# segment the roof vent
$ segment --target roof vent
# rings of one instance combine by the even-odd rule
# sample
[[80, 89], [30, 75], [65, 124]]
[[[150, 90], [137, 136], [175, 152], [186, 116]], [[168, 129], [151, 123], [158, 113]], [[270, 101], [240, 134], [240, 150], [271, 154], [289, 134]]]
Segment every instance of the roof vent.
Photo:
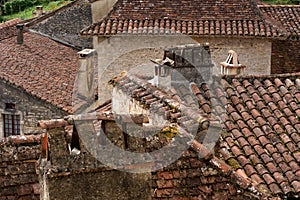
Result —
[[229, 50], [227, 59], [226, 60], [226, 61], [220, 63], [221, 65], [221, 74], [226, 75], [240, 75], [244, 74], [245, 68], [245, 66], [239, 63], [238, 56], [236, 52], [232, 50]]

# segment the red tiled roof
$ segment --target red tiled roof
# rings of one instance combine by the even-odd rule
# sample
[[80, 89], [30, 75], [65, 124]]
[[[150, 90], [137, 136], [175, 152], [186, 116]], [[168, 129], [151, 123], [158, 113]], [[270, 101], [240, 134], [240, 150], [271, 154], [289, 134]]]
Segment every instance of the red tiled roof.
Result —
[[24, 20], [22, 20], [18, 18], [14, 19], [4, 22], [0, 24], [0, 41], [7, 38], [12, 37], [16, 35], [16, 30], [15, 32], [16, 28], [15, 25], [23, 21]]
[[[296, 195], [300, 193], [300, 155], [299, 151], [300, 145], [300, 138], [299, 134], [300, 130], [300, 74], [288, 74], [284, 75], [275, 75], [235, 76], [224, 76], [218, 85], [213, 85], [213, 87], [209, 87], [205, 84], [198, 87], [195, 83], [190, 85], [193, 92], [198, 99], [200, 108], [205, 115], [210, 116], [222, 116], [222, 125], [225, 131], [221, 137], [220, 152], [225, 162], [235, 171], [241, 171], [262, 191], [268, 191], [274, 196], [286, 197]], [[166, 100], [168, 95], [160, 97], [156, 96], [154, 90], [149, 89], [145, 90], [141, 89], [142, 84], [138, 84], [139, 87], [135, 86], [133, 79], [125, 81], [122, 79], [118, 80], [118, 87], [124, 92], [129, 91], [130, 96], [139, 101], [141, 105], [148, 108], [153, 106], [153, 102]], [[164, 114], [171, 121], [180, 124], [186, 124], [179, 119], [183, 117], [182, 113], [173, 113], [166, 108]], [[175, 100], [178, 96], [172, 96]], [[221, 105], [225, 105], [222, 111]], [[214, 91], [208, 88], [214, 88]], [[156, 88], [157, 91], [161, 90]], [[222, 112], [225, 111], [226, 115]]]
[[0, 25], [0, 29], [7, 27], [12, 26], [23, 21], [21, 20], [23, 19], [17, 18], [1, 23]]
[[259, 8], [262, 12], [273, 20], [277, 21], [289, 34], [291, 36], [300, 36], [300, 5], [278, 5], [274, 6], [266, 5], [261, 5], [263, 6], [259, 6]]
[[[248, 189], [253, 186], [266, 195], [278, 196], [283, 198], [297, 196], [300, 192], [300, 156], [299, 152], [300, 144], [300, 120], [300, 74], [285, 74], [283, 75], [263, 75], [241, 76], [224, 76], [220, 81], [216, 80], [210, 88], [206, 83], [199, 86], [195, 84], [191, 84], [191, 89], [198, 100], [201, 115], [206, 119], [212, 116], [221, 116], [221, 123], [224, 129], [220, 142], [220, 147], [216, 155], [212, 155], [201, 143], [193, 140], [192, 147], [195, 151], [203, 156], [204, 160], [212, 164], [224, 173], [229, 175], [243, 188]], [[124, 74], [116, 78], [112, 79], [111, 83], [138, 101], [143, 107], [150, 109], [156, 104], [161, 106], [162, 113], [167, 119], [184, 127], [183, 132], [188, 129], [189, 122], [185, 126], [187, 114], [180, 111], [180, 97], [172, 92], [166, 93], [162, 90], [144, 82], [134, 76]], [[111, 115], [111, 102], [108, 102], [97, 110]], [[221, 104], [225, 107], [226, 114], [224, 115]], [[195, 108], [190, 114], [198, 111]], [[169, 110], [172, 106], [173, 110]]]
[[30, 32], [26, 32], [24, 35], [24, 42], [21, 46], [16, 43], [16, 37], [12, 37], [1, 41], [0, 46], [1, 53], [0, 58], [0, 78], [4, 79], [22, 88], [30, 94], [56, 106], [64, 111], [71, 112], [72, 106], [72, 95], [71, 93], [78, 68], [77, 52], [73, 49], [60, 44], [48, 38]]
[[114, 6], [111, 12], [105, 18], [100, 21], [81, 31], [81, 35], [100, 35], [127, 34], [171, 34], [180, 33], [197, 36], [198, 35], [215, 35], [244, 36], [273, 37], [282, 36], [283, 32], [275, 28], [270, 24], [267, 23], [261, 18], [258, 7], [251, 1], [246, 0], [240, 1], [235, 0], [218, 2], [210, 0], [204, 2], [200, 0], [192, 1], [166, 1], [148, 0], [143, 2], [136, 0], [131, 1], [119, 0]]
[[[248, 177], [257, 183], [259, 187], [269, 191], [274, 195], [287, 196], [291, 196], [299, 194], [300, 190], [300, 158], [299, 154], [300, 142], [300, 138], [299, 134], [300, 128], [300, 74], [293, 74], [291, 75], [233, 77], [223, 77], [222, 82], [225, 93], [218, 93], [217, 97], [226, 107], [227, 114], [224, 120], [224, 127], [229, 134], [222, 135], [221, 149], [221, 153], [227, 163], [236, 169], [243, 169]], [[199, 105], [211, 104], [203, 98], [204, 90], [200, 87], [201, 94], [195, 93], [199, 100]]]

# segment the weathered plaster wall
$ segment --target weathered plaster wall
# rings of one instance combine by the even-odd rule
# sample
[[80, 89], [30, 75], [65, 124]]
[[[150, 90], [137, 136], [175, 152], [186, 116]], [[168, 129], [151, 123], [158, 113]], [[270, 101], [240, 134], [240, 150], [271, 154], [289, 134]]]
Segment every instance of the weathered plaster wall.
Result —
[[155, 64], [151, 62], [151, 60], [162, 59], [164, 55], [164, 50], [169, 47], [173, 47], [177, 45], [181, 45], [185, 44], [196, 43], [192, 38], [183, 35], [175, 36], [120, 36], [116, 36], [103, 40], [103, 38], [99, 38], [94, 40], [94, 42], [99, 42], [93, 46], [97, 50], [98, 56], [98, 75], [99, 73], [98, 82], [98, 87], [99, 101], [103, 102], [111, 97], [112, 90], [107, 85], [108, 80], [119, 74], [123, 71], [130, 71], [133, 73], [140, 75], [154, 75], [154, 68]]
[[146, 200], [150, 199], [150, 187], [147, 183], [151, 182], [147, 178], [149, 177], [138, 174], [134, 174], [117, 171], [100, 171], [98, 172], [80, 173], [67, 176], [49, 178], [48, 182], [49, 184], [50, 199], [64, 200], [68, 199], [81, 200], [94, 200], [105, 199], [128, 200]]
[[215, 37], [214, 38], [209, 37], [201, 38], [193, 38], [201, 44], [205, 43], [209, 43], [212, 59], [216, 66], [219, 71], [220, 62], [225, 61], [228, 55], [228, 50], [233, 50], [237, 52], [240, 63], [246, 66], [245, 74], [270, 74], [271, 58], [271, 42], [266, 39], [244, 38], [229, 38], [223, 37], [225, 38]]
[[272, 66], [271, 73], [274, 74], [287, 73], [300, 72], [300, 41], [290, 41], [274, 40], [272, 43]]
[[16, 136], [3, 139], [0, 139], [0, 199], [11, 200], [39, 199], [39, 188], [38, 175], [36, 172], [37, 161], [39, 157], [40, 153], [40, 135], [29, 135], [25, 136]]
[[43, 120], [56, 118], [60, 118], [66, 115], [66, 113], [43, 101], [37, 98], [30, 95], [24, 91], [18, 88], [2, 79], [0, 79], [0, 113], [0, 138], [4, 137], [3, 132], [3, 126], [2, 113], [7, 112], [5, 109], [5, 103], [15, 103], [16, 107], [16, 111], [21, 117], [21, 133], [26, 135], [27, 134], [31, 134], [36, 132], [40, 133], [40, 128], [36, 127], [39, 120]]
[[93, 23], [100, 21], [104, 16], [106, 16], [111, 9], [114, 4], [115, 4], [116, 0], [97, 0], [99, 1], [94, 1], [92, 4], [92, 14]]

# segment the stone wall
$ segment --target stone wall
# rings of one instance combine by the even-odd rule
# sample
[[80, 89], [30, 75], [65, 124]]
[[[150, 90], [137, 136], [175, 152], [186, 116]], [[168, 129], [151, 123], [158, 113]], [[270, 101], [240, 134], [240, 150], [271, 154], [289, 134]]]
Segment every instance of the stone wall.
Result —
[[39, 157], [40, 153], [40, 135], [29, 135], [25, 136], [15, 136], [3, 139], [0, 139], [0, 199], [11, 200], [39, 199], [39, 188], [38, 175], [36, 172], [37, 161]]
[[176, 47], [177, 45], [197, 43], [204, 44], [208, 42], [210, 46], [211, 57], [214, 65], [213, 70], [213, 74], [220, 74], [220, 62], [225, 61], [228, 55], [228, 50], [233, 50], [238, 53], [240, 63], [246, 66], [245, 74], [270, 74], [271, 58], [271, 42], [265, 39], [229, 38], [208, 37], [202, 38], [193, 38], [186, 36], [180, 35], [178, 36], [135, 36], [115, 36], [105, 40], [100, 37], [98, 38], [94, 37], [94, 47], [97, 51], [99, 56], [98, 59], [100, 64], [98, 68], [99, 75], [98, 80], [98, 86], [99, 99], [102, 103], [111, 97], [111, 89], [107, 85], [107, 81], [123, 71], [131, 71], [137, 74], [146, 76], [154, 74], [154, 64], [149, 60], [154, 60], [158, 58], [162, 59], [164, 55], [164, 50], [171, 47]]
[[214, 63], [217, 68], [214, 69], [215, 73], [219, 73], [220, 67], [220, 62], [225, 61], [228, 55], [228, 50], [233, 50], [238, 53], [238, 58], [240, 63], [246, 66], [245, 74], [270, 74], [271, 58], [271, 42], [266, 39], [244, 38], [212, 37], [205, 37], [201, 38], [193, 38], [197, 41], [202, 44], [209, 42], [212, 59]]
[[7, 113], [5, 109], [5, 103], [14, 103], [16, 106], [16, 111], [11, 113], [16, 113], [20, 115], [21, 121], [21, 134], [25, 134], [39, 133], [41, 129], [37, 127], [38, 120], [43, 120], [56, 118], [60, 118], [66, 115], [66, 113], [58, 109], [54, 106], [39, 99], [35, 97], [30, 95], [21, 89], [20, 89], [6, 81], [0, 78], [0, 95], [1, 93], [0, 100], [0, 138], [4, 137], [3, 130], [3, 124], [2, 113]]
[[271, 72], [272, 74], [291, 73], [296, 72], [300, 72], [300, 41], [282, 40], [274, 40], [272, 43], [272, 67]]
[[[83, 143], [81, 143], [81, 152], [77, 155], [70, 155], [65, 138], [65, 133], [63, 128], [48, 131], [49, 143], [49, 152], [50, 158], [44, 166], [40, 164], [39, 169], [39, 174], [47, 174], [41, 182], [43, 182], [44, 193], [47, 190], [49, 195], [42, 193], [42, 196], [52, 199], [62, 200], [71, 199], [83, 200], [87, 199], [92, 200], [100, 199], [137, 200], [143, 199], [144, 200], [150, 199], [150, 177], [151, 177], [149, 173], [144, 173], [136, 174], [109, 169], [92, 156], [86, 148], [85, 150]], [[119, 132], [114, 129], [113, 133], [118, 134]]]
[[92, 23], [91, 4], [86, 1], [82, 0], [77, 0], [79, 1], [75, 3], [70, 6], [63, 9], [59, 12], [30, 27], [30, 29], [49, 36], [81, 49], [88, 48], [92, 47], [92, 38], [82, 38], [78, 35], [79, 31], [88, 26]]
[[[157, 200], [170, 199], [181, 199], [185, 200], [200, 199], [254, 199], [254, 196], [241, 188], [230, 180], [229, 174], [223, 174], [210, 165], [208, 161], [199, 160], [198, 155], [189, 149], [176, 161], [167, 167], [157, 171], [140, 173], [135, 174], [121, 171], [111, 169], [102, 164], [91, 155], [83, 145], [81, 140], [81, 152], [77, 155], [70, 155], [67, 146], [64, 129], [53, 129], [48, 131], [49, 141], [49, 150], [50, 158], [44, 166], [39, 165], [39, 174], [47, 174], [43, 181], [45, 190], [49, 192], [49, 199], [95, 199], [142, 200], [153, 199]], [[126, 130], [130, 130], [130, 124], [126, 124], [124, 132], [114, 121], [105, 121], [102, 127], [109, 139], [119, 147], [130, 151], [137, 152], [153, 151], [155, 149], [160, 148], [164, 141], [151, 142], [149, 147], [144, 140], [137, 141], [134, 137], [125, 134]], [[138, 165], [132, 164], [129, 169], [137, 168], [142, 171], [142, 165]], [[92, 141], [87, 144], [93, 145]]]

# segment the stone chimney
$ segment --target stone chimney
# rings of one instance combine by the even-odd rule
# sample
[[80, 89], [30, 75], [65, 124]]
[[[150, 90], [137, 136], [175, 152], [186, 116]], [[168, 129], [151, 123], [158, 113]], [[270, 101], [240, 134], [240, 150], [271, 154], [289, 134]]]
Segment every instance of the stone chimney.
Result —
[[212, 72], [213, 66], [209, 49], [209, 44], [202, 45], [198, 44], [189, 44], [185, 45], [181, 45], [174, 48], [167, 49], [164, 54], [164, 59], [168, 58], [169, 59], [174, 61], [171, 72], [172, 86], [176, 86], [178, 84], [182, 84], [183, 82], [187, 83], [193, 82], [197, 84], [200, 84], [204, 82], [208, 82], [212, 76]]
[[24, 25], [22, 24], [18, 24], [16, 25], [17, 31], [17, 44], [23, 44], [23, 29]]
[[231, 50], [228, 52], [228, 56], [226, 60], [226, 61], [220, 63], [221, 65], [221, 74], [226, 75], [240, 75], [244, 74], [245, 70], [245, 66], [240, 64], [238, 59], [238, 55], [235, 51]]
[[38, 17], [44, 14], [43, 10], [43, 6], [36, 6], [36, 11], [33, 12], [34, 17]]
[[95, 86], [94, 75], [97, 62], [97, 55], [96, 50], [92, 49], [85, 49], [79, 52], [78, 51], [79, 57], [79, 69], [77, 82], [78, 88], [78, 96], [79, 98], [88, 102], [93, 102], [95, 97], [94, 94], [95, 90], [94, 88]]
[[154, 78], [150, 82], [155, 85], [168, 91], [173, 87], [177, 88], [183, 86], [189, 89], [189, 83], [193, 82], [200, 85], [201, 83], [209, 81], [212, 74], [213, 66], [210, 53], [208, 44], [203, 45], [197, 44], [188, 44], [186, 45], [181, 45], [174, 48], [170, 48], [165, 50], [163, 59], [151, 60], [155, 63]]

